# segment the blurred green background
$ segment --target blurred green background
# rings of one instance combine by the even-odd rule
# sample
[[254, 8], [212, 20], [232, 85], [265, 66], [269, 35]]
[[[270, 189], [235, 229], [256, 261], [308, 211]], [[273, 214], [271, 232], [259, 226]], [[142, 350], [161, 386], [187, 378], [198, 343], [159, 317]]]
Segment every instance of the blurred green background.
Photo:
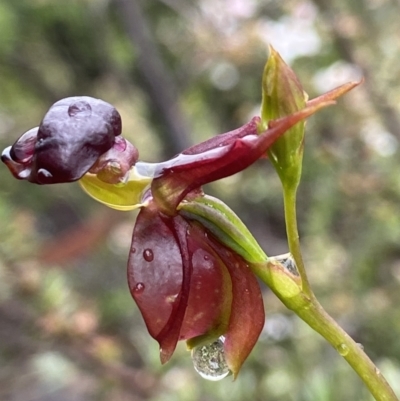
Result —
[[[189, 145], [239, 126], [258, 113], [261, 99], [261, 76], [270, 42], [292, 66], [311, 98], [339, 84], [364, 76], [367, 81], [332, 107], [319, 113], [308, 122], [303, 176], [298, 205], [302, 247], [312, 285], [323, 306], [369, 354], [400, 396], [400, 179], [399, 174], [400, 34], [398, 28], [400, 4], [397, 0], [315, 0], [311, 1], [241, 0], [0, 0], [0, 148], [11, 145], [23, 132], [38, 124], [51, 103], [70, 95], [88, 95], [101, 98], [115, 105], [123, 116], [124, 134], [139, 148], [141, 160], [156, 161], [170, 157]], [[96, 400], [206, 401], [217, 400], [318, 401], [371, 400], [361, 382], [344, 360], [321, 338], [282, 305], [267, 288], [263, 288], [267, 320], [260, 339], [236, 381], [207, 382], [196, 374], [184, 344], [180, 344], [170, 363], [160, 366], [157, 345], [149, 336], [127, 288], [125, 268], [136, 213], [113, 212], [84, 195], [76, 184], [41, 187], [14, 180], [3, 165], [0, 170], [0, 401], [77, 401]], [[263, 160], [240, 174], [209, 186], [206, 190], [227, 202], [250, 228], [269, 255], [287, 252], [280, 184], [268, 161]]]

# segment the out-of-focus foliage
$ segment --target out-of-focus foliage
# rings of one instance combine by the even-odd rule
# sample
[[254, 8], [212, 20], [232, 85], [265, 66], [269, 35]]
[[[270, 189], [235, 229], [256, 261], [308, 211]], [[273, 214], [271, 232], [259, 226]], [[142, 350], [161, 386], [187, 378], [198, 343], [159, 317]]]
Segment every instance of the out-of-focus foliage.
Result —
[[[185, 146], [241, 125], [258, 112], [261, 100], [261, 76], [267, 53], [267, 43], [271, 43], [294, 68], [311, 97], [345, 81], [365, 75], [366, 84], [308, 121], [299, 207], [301, 239], [311, 283], [324, 306], [363, 347], [384, 373], [400, 396], [400, 187], [399, 170], [400, 38], [398, 28], [399, 2], [387, 0], [328, 1], [188, 0], [0, 0], [0, 146], [10, 145], [21, 133], [38, 124], [43, 114], [52, 103], [62, 97], [83, 94], [102, 98], [116, 106], [123, 117], [123, 132], [139, 149], [142, 161], [160, 160], [180, 151]], [[110, 211], [81, 192], [77, 185], [36, 186], [15, 180], [1, 166], [0, 220], [0, 397], [1, 401], [59, 400], [232, 400], [315, 401], [370, 400], [360, 381], [336, 352], [264, 289], [267, 320], [262, 337], [234, 384], [228, 379], [215, 383], [203, 381], [193, 370], [189, 354], [182, 345], [170, 363], [161, 367], [156, 343], [150, 339], [127, 288], [125, 269], [135, 214]], [[266, 160], [244, 172], [208, 187], [240, 215], [270, 255], [286, 252], [280, 182]]]

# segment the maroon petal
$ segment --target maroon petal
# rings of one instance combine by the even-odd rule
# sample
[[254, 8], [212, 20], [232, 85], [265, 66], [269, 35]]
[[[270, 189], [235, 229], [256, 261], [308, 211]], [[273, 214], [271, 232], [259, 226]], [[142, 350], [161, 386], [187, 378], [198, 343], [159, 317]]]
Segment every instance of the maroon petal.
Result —
[[179, 301], [183, 278], [181, 253], [174, 234], [158, 213], [149, 207], [141, 210], [136, 221], [128, 264], [128, 282], [131, 293], [141, 311], [151, 337], [157, 338], [167, 324]]
[[195, 145], [189, 148], [182, 152], [182, 154], [189, 155], [193, 155], [203, 153], [210, 150], [223, 146], [231, 144], [234, 140], [250, 135], [257, 135], [258, 131], [258, 126], [260, 122], [260, 117], [253, 117], [251, 121], [239, 128], [229, 132], [223, 134], [217, 135], [201, 143]]
[[180, 339], [192, 339], [200, 336], [217, 337], [226, 331], [229, 321], [232, 299], [232, 286], [230, 276], [228, 270], [218, 255], [209, 244], [209, 238], [203, 227], [192, 223], [187, 235], [189, 253], [192, 263], [193, 268], [191, 280], [189, 299], [180, 335]]
[[265, 319], [265, 315], [261, 291], [258, 282], [246, 263], [240, 256], [232, 252], [219, 244], [214, 239], [213, 246], [228, 268], [232, 282], [232, 294], [233, 298], [231, 312], [228, 329], [225, 334], [224, 348], [226, 361], [235, 378], [236, 377], [242, 365], [252, 350], [259, 337], [264, 325]]
[[208, 141], [204, 147], [205, 151], [200, 154], [201, 145], [196, 146], [168, 161], [159, 164], [151, 187], [154, 199], [160, 210], [168, 214], [174, 214], [178, 205], [189, 192], [200, 187], [205, 184], [234, 174], [244, 169], [266, 154], [266, 150], [284, 133], [296, 123], [306, 118], [321, 108], [331, 104], [331, 102], [325, 103], [321, 102], [313, 105], [289, 116], [284, 117], [278, 120], [271, 121], [271, 127], [259, 135], [256, 135], [259, 119], [255, 118], [235, 135], [228, 136], [220, 143]]
[[192, 267], [186, 240], [188, 225], [182, 217], [176, 216], [172, 218], [163, 217], [152, 204], [146, 208], [142, 209], [138, 216], [134, 230], [131, 250], [128, 263], [128, 282], [131, 293], [141, 311], [150, 335], [160, 343], [160, 356], [163, 363], [168, 361], [175, 349], [180, 333], [188, 302]]
[[140, 211], [136, 222], [128, 265], [128, 282], [131, 293], [141, 311], [150, 335], [158, 341], [160, 346], [160, 356], [163, 363], [167, 362], [173, 354], [178, 340], [214, 335], [218, 336], [225, 332], [228, 326], [232, 301], [232, 286], [229, 272], [224, 263], [209, 243], [209, 239], [203, 228], [195, 222], [191, 225], [179, 215], [172, 217], [161, 215], [153, 203], [148, 206]]

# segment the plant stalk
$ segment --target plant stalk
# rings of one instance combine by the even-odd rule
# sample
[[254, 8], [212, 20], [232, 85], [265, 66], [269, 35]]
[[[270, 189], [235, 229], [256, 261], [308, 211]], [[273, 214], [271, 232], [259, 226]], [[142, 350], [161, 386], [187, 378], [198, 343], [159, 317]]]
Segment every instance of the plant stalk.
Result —
[[289, 251], [292, 255], [296, 263], [297, 269], [302, 280], [302, 288], [304, 293], [312, 298], [313, 293], [310, 286], [303, 260], [301, 252], [297, 222], [296, 202], [297, 194], [297, 184], [287, 185], [283, 181], [283, 195], [286, 229]]
[[380, 371], [366, 354], [360, 345], [355, 342], [324, 309], [320, 304], [316, 298], [310, 287], [302, 257], [297, 226], [296, 207], [296, 194], [297, 186], [284, 186], [284, 206], [289, 249], [297, 265], [298, 271], [302, 280], [302, 290], [296, 295], [290, 298], [283, 296], [276, 287], [265, 265], [252, 266], [254, 272], [261, 280], [265, 282], [285, 305], [289, 309], [296, 313], [301, 319], [328, 341], [349, 364], [354, 370], [365, 384], [376, 401], [399, 401], [394, 392]]

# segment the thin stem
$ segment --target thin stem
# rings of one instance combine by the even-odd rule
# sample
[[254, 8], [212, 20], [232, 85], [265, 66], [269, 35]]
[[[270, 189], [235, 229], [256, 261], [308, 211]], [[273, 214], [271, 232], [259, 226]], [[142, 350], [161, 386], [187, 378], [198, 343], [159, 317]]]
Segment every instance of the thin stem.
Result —
[[254, 266], [256, 274], [269, 286], [288, 308], [292, 310], [313, 329], [324, 337], [339, 353], [349, 364], [359, 376], [377, 401], [399, 401], [395, 394], [388, 383], [379, 370], [365, 353], [361, 347], [354, 341], [322, 307], [311, 290], [304, 265], [301, 251], [297, 226], [296, 207], [296, 195], [297, 185], [284, 185], [284, 206], [289, 249], [297, 265], [298, 270], [302, 280], [302, 290], [299, 294], [289, 298], [282, 295], [275, 286], [269, 271], [261, 266]]
[[301, 308], [295, 311], [298, 316], [317, 332], [323, 336], [338, 352], [349, 364], [358, 375], [368, 388], [370, 392], [377, 401], [399, 401], [394, 392], [380, 371], [362, 349], [337, 323], [323, 308], [314, 296], [309, 304], [309, 308]]
[[382, 374], [362, 349], [338, 324], [323, 308], [313, 294], [310, 296], [302, 291], [295, 296], [289, 298], [282, 295], [275, 285], [275, 281], [268, 266], [268, 262], [265, 264], [255, 264], [251, 265], [253, 271], [277, 296], [285, 305], [289, 309], [295, 312], [301, 319], [328, 341], [349, 364], [362, 380], [377, 401], [399, 401], [394, 392]]
[[303, 292], [309, 296], [313, 295], [308, 279], [302, 256], [300, 246], [297, 224], [296, 201], [297, 185], [283, 185], [284, 208], [286, 228], [289, 250], [295, 260], [298, 271], [302, 280]]

